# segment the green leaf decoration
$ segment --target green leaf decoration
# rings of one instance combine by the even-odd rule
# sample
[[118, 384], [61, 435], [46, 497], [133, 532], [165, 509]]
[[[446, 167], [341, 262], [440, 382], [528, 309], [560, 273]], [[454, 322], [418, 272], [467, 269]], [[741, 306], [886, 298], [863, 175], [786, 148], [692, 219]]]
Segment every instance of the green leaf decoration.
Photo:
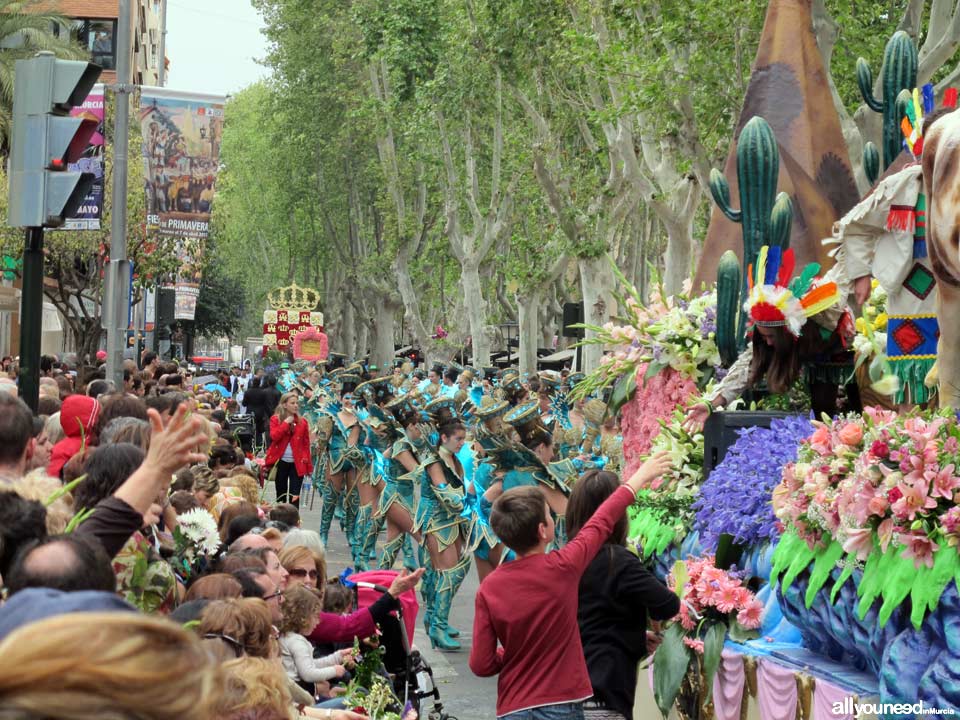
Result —
[[863, 576], [857, 589], [860, 600], [858, 615], [859, 619], [863, 619], [873, 601], [880, 595], [883, 579], [881, 568], [885, 554], [875, 550], [868, 558], [864, 567]]
[[851, 576], [856, 566], [850, 557], [848, 557], [848, 562], [845, 563], [843, 570], [833, 586], [830, 597], [830, 603], [833, 604], [836, 602], [836, 598], [840, 590], [845, 583]]
[[811, 564], [816, 556], [817, 551], [810, 549], [806, 542], [797, 536], [794, 537], [796, 541], [791, 545], [792, 553], [786, 556], [786, 564], [783, 575], [780, 581], [783, 589], [787, 590], [799, 574]]
[[73, 516], [64, 529], [63, 534], [69, 534], [75, 531], [79, 526], [95, 513], [95, 508], [84, 508], [79, 511]]
[[934, 554], [934, 563], [933, 568], [921, 567], [910, 591], [912, 609], [911, 614], [911, 621], [915, 628], [919, 629], [927, 611], [933, 611], [946, 587], [960, 569], [960, 555], [955, 547], [949, 547], [944, 543]]
[[909, 594], [914, 583], [918, 578], [918, 571], [912, 558], [903, 558], [900, 553], [904, 546], [898, 546], [897, 551], [892, 553], [889, 548], [887, 554], [891, 557], [882, 590], [883, 602], [878, 615], [878, 620], [881, 627], [886, 624], [894, 610], [901, 605]]
[[808, 609], [812, 606], [817, 592], [824, 586], [837, 562], [844, 554], [842, 546], [834, 540], [826, 549], [815, 556], [813, 568], [805, 597], [805, 604]]
[[707, 691], [706, 702], [710, 702], [712, 695], [713, 681], [721, 660], [721, 655], [727, 632], [725, 624], [716, 622], [709, 626], [703, 638], [704, 642], [703, 667]]
[[692, 651], [683, 644], [684, 632], [682, 628], [678, 623], [674, 623], [664, 633], [663, 639], [655, 654], [653, 680], [656, 702], [664, 718], [667, 718], [673, 706], [681, 684], [689, 666]]

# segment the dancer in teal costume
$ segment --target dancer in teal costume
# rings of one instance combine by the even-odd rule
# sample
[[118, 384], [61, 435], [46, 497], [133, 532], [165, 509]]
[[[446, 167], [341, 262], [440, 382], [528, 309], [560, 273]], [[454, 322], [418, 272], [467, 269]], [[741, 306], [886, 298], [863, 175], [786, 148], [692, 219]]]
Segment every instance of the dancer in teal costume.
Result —
[[383, 477], [384, 487], [380, 497], [377, 515], [387, 520], [387, 540], [383, 547], [380, 564], [380, 568], [392, 568], [401, 548], [404, 552], [404, 566], [412, 570], [419, 567], [410, 542], [411, 535], [420, 543], [422, 538], [414, 530], [414, 518], [416, 503], [414, 493], [414, 484], [420, 463], [417, 447], [425, 444], [420, 427], [421, 414], [413, 405], [411, 397], [395, 398], [386, 408], [393, 413], [397, 423], [392, 445], [388, 453]]
[[325, 467], [327, 474], [323, 487], [320, 534], [322, 541], [327, 544], [330, 526], [339, 500], [343, 497], [344, 507], [344, 529], [348, 539], [353, 536], [356, 513], [356, 476], [365, 469], [364, 456], [360, 446], [363, 430], [353, 407], [353, 392], [358, 380], [356, 376], [344, 373], [339, 376], [340, 386], [340, 404], [333, 403], [326, 406], [323, 410], [330, 420], [330, 435], [327, 447]]
[[439, 438], [439, 444], [421, 456], [421, 499], [417, 509], [416, 528], [423, 534], [433, 571], [433, 580], [425, 617], [432, 646], [445, 651], [460, 649], [460, 644], [448, 631], [448, 618], [452, 601], [469, 568], [470, 555], [465, 552], [468, 528], [462, 515], [465, 505], [465, 491], [463, 467], [456, 456], [465, 441], [466, 431], [454, 412], [452, 398], [443, 398], [432, 402], [427, 408], [434, 420]]

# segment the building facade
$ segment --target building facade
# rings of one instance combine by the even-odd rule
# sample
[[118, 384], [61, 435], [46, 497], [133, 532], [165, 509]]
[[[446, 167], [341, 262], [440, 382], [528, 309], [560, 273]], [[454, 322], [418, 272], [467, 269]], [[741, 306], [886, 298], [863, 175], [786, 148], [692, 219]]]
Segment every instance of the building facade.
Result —
[[[119, 0], [53, 0], [52, 4], [56, 11], [72, 19], [71, 27], [60, 30], [69, 32], [90, 51], [92, 61], [104, 68], [100, 81], [109, 84], [116, 81], [118, 19], [119, 15]], [[132, 82], [137, 85], [155, 86], [160, 84], [161, 46], [163, 0], [130, 0], [131, 6], [132, 38], [131, 53]]]

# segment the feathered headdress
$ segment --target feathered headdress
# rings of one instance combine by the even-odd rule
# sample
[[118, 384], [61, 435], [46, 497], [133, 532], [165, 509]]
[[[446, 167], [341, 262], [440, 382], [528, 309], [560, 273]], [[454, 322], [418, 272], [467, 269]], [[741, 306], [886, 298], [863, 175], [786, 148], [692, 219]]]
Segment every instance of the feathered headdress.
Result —
[[[933, 112], [935, 108], [934, 86], [929, 83], [920, 88], [914, 88], [911, 96], [904, 104], [905, 115], [901, 120], [901, 129], [904, 136], [904, 144], [911, 153], [918, 158], [922, 155], [923, 145], [923, 121], [925, 116]], [[954, 109], [957, 105], [958, 97], [957, 88], [948, 88], [944, 94], [942, 107]]]
[[789, 282], [795, 266], [794, 254], [792, 248], [782, 253], [780, 248], [763, 246], [758, 255], [755, 273], [752, 265], [748, 270], [748, 282], [749, 296], [744, 308], [751, 324], [766, 327], [786, 327], [794, 337], [799, 337], [806, 320], [840, 301], [839, 290], [835, 282], [817, 282], [820, 265], [814, 262], [806, 266], [797, 278]]

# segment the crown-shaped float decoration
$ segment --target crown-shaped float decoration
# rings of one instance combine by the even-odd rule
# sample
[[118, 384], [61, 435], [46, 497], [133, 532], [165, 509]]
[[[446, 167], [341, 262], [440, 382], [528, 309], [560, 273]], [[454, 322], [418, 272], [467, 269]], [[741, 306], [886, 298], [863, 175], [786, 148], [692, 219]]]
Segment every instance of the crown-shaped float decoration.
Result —
[[315, 289], [298, 286], [295, 282], [288, 286], [275, 289], [269, 292], [267, 298], [271, 307], [277, 310], [313, 311], [321, 300], [321, 293]]

